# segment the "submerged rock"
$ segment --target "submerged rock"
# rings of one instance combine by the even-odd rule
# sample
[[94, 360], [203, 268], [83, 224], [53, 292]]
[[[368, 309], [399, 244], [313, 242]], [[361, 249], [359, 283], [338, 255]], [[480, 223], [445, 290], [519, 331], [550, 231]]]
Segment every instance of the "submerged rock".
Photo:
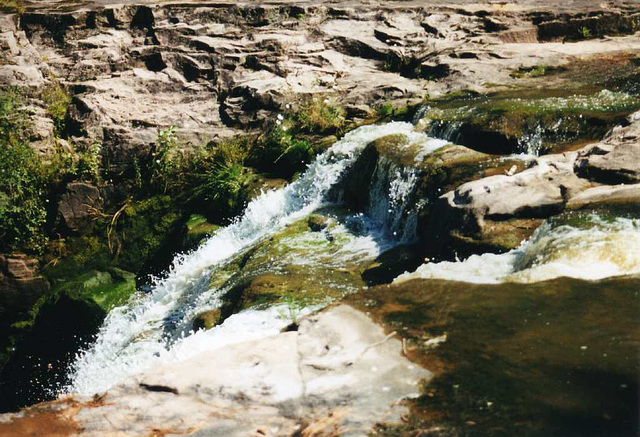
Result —
[[634, 339], [638, 330], [637, 314], [640, 309], [638, 294], [640, 279], [636, 276], [595, 282], [564, 278], [533, 284], [501, 284], [483, 285], [449, 281], [419, 279], [389, 286], [378, 286], [350, 297], [349, 301], [403, 336], [408, 356], [434, 373], [434, 377], [423, 386], [421, 397], [412, 402], [413, 414], [402, 424], [379, 428], [384, 435], [418, 435], [423, 429], [439, 429], [442, 435], [512, 435], [525, 436], [556, 435], [592, 437], [633, 435], [638, 430], [638, 346]]
[[362, 313], [343, 304], [302, 320], [297, 331], [284, 332], [262, 340], [226, 346], [185, 361], [152, 369], [92, 398], [70, 395], [57, 402], [35, 406], [19, 415], [5, 415], [0, 422], [0, 434], [8, 429], [22, 430], [28, 421], [48, 415], [81, 429], [83, 435], [136, 435], [147, 432], [150, 428], [164, 432], [214, 436], [281, 435], [323, 435], [327, 433], [345, 433], [366, 434], [378, 421], [397, 422], [406, 410], [401, 401], [418, 394], [418, 385], [431, 374], [408, 361], [402, 354], [402, 344], [393, 334], [389, 335]]

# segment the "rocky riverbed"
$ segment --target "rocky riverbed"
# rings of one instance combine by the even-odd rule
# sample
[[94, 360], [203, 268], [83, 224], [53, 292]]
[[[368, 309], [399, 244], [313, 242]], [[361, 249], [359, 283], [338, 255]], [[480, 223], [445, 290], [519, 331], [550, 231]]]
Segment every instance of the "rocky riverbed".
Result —
[[0, 183], [0, 347], [0, 435], [221, 435], [620, 436], [638, 433], [637, 286], [640, 269], [640, 9], [635, 2], [541, 1], [490, 2], [460, 1], [305, 2], [23, 1], [0, 1], [0, 170], [4, 178]]

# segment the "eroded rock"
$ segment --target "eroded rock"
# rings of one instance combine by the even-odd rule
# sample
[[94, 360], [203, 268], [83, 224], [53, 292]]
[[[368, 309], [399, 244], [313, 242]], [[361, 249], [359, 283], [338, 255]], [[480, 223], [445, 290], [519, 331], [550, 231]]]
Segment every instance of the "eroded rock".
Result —
[[640, 183], [640, 113], [637, 112], [630, 117], [631, 124], [624, 127], [620, 126], [616, 128], [601, 142], [581, 150], [575, 165], [575, 172], [583, 177], [605, 184]]
[[62, 196], [58, 206], [58, 211], [65, 225], [72, 231], [78, 231], [83, 228], [90, 222], [93, 215], [100, 208], [101, 202], [100, 192], [98, 188], [88, 183], [80, 182], [75, 182], [67, 185], [66, 191]]
[[71, 395], [58, 402], [32, 407], [26, 415], [4, 416], [3, 421], [18, 429], [26, 418], [55, 411], [83, 430], [83, 435], [134, 435], [147, 432], [149, 428], [167, 430], [173, 433], [199, 434], [212, 436], [289, 435], [299, 432], [315, 435], [321, 432], [346, 432], [364, 434], [379, 420], [395, 422], [405, 410], [402, 400], [419, 394], [418, 384], [431, 374], [402, 356], [402, 342], [387, 334], [364, 314], [342, 304], [301, 321], [298, 331], [286, 332], [258, 341], [226, 346], [180, 363], [155, 368], [122, 383], [94, 399]]

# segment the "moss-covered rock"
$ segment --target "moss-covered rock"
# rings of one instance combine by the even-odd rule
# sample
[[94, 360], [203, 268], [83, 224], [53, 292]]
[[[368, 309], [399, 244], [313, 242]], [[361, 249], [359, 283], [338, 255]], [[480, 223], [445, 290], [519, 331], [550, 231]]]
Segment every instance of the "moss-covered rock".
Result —
[[189, 250], [195, 248], [206, 238], [214, 234], [220, 227], [217, 225], [209, 223], [205, 216], [198, 214], [192, 214], [187, 221], [184, 228], [184, 234], [182, 246], [185, 250]]
[[4, 393], [1, 408], [8, 410], [54, 398], [57, 390], [63, 387], [68, 381], [69, 367], [78, 351], [89, 344], [110, 310], [126, 303], [135, 291], [135, 274], [114, 267], [106, 271], [88, 271], [57, 286], [35, 304], [27, 318], [12, 325], [11, 338], [15, 352], [11, 355], [2, 372], [1, 379], [2, 389]]
[[217, 309], [203, 312], [197, 315], [193, 322], [193, 326], [194, 330], [207, 330], [212, 328], [220, 323], [221, 319], [221, 310]]
[[236, 312], [252, 307], [261, 307], [288, 302], [296, 302], [303, 306], [325, 303], [361, 289], [366, 284], [361, 277], [362, 272], [370, 263], [371, 259], [355, 251], [351, 253], [343, 248], [359, 236], [356, 232], [349, 229], [343, 223], [344, 211], [333, 210], [313, 214], [290, 224], [274, 235], [261, 241], [217, 270], [209, 285], [210, 289], [222, 289], [229, 290], [223, 295], [218, 324]]
[[433, 101], [418, 126], [433, 136], [440, 137], [486, 153], [502, 154], [519, 153], [541, 154], [564, 149], [582, 141], [599, 139], [612, 127], [623, 122], [626, 116], [640, 107], [640, 97], [626, 91], [613, 91], [591, 86], [572, 90], [523, 90], [502, 92], [485, 95], [466, 95]]

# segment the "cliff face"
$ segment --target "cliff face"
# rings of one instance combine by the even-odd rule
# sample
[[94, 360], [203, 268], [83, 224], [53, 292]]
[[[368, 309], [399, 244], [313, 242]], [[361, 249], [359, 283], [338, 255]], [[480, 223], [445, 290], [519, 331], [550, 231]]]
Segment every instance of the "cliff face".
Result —
[[[106, 2], [31, 2], [20, 16], [5, 16], [2, 20], [3, 59], [0, 66], [0, 84], [19, 86], [33, 91], [54, 79], [68, 86], [73, 97], [64, 137], [78, 141], [101, 140], [108, 165], [122, 170], [130, 166], [133, 157], [145, 155], [161, 129], [178, 125], [182, 139], [197, 144], [263, 128], [289, 105], [295, 105], [302, 97], [311, 95], [341, 104], [352, 120], [371, 118], [382, 105], [405, 106], [440, 94], [461, 89], [483, 91], [523, 84], [529, 79], [509, 75], [521, 68], [562, 65], [575, 58], [640, 50], [637, 38], [620, 36], [636, 31], [640, 10], [634, 2], [544, 2], [522, 1], [507, 5], [460, 2], [456, 5], [436, 1], [428, 2], [329, 3], [289, 2], [262, 4], [223, 2], [210, 3], [126, 2], [113, 5]], [[44, 150], [50, 147], [54, 127], [36, 100], [31, 111], [37, 127], [35, 136]]]

